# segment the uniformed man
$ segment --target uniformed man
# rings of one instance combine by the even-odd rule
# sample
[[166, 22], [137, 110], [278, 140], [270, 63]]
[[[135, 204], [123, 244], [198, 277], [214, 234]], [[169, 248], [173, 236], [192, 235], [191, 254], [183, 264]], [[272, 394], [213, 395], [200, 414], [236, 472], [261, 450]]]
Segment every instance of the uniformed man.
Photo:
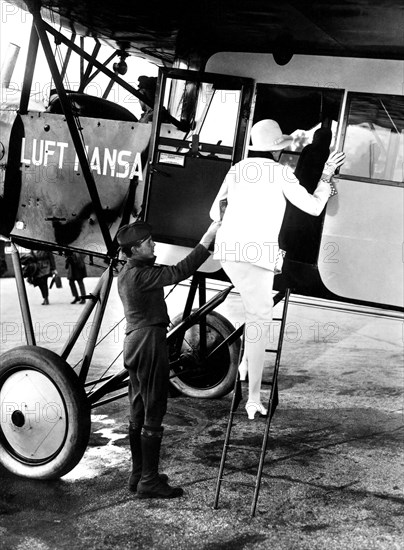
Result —
[[166, 412], [169, 383], [169, 362], [166, 335], [169, 318], [164, 297], [164, 286], [175, 284], [187, 278], [201, 266], [210, 255], [208, 248], [213, 241], [220, 223], [215, 222], [211, 224], [199, 243], [190, 254], [174, 266], [156, 266], [154, 252], [155, 244], [152, 238], [150, 225], [141, 221], [122, 227], [117, 234], [117, 242], [128, 259], [118, 278], [118, 292], [123, 304], [126, 321], [126, 335], [124, 343], [124, 363], [129, 372], [130, 379], [129, 384], [130, 415], [129, 436], [133, 467], [129, 482], [129, 490], [136, 492], [138, 498], [174, 498], [183, 495], [183, 488], [169, 486], [167, 475], [158, 473], [160, 450], [163, 433], [162, 421]]

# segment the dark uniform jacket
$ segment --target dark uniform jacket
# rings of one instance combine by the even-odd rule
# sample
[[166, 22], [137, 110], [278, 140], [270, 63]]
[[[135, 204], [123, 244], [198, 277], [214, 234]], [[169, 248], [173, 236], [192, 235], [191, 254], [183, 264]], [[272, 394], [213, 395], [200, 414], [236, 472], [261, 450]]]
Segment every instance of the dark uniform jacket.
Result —
[[135, 329], [156, 325], [168, 326], [169, 318], [164, 297], [164, 286], [175, 284], [191, 276], [197, 269], [210, 255], [207, 249], [199, 243], [190, 254], [177, 264], [173, 266], [154, 266], [154, 259], [145, 261], [129, 258], [118, 277], [118, 292], [123, 304], [126, 321], [126, 334]]
[[81, 255], [76, 253], [72, 253], [66, 257], [65, 266], [67, 270], [67, 278], [70, 280], [80, 280], [87, 277], [87, 273], [85, 263]]

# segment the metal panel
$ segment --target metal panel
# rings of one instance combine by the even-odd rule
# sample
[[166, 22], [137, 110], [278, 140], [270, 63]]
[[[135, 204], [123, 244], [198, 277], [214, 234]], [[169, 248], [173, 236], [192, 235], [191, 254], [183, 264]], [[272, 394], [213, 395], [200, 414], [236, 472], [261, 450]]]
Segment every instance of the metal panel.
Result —
[[[44, 241], [53, 245], [70, 246], [100, 254], [107, 253], [87, 187], [78, 162], [70, 135], [63, 116], [46, 113], [29, 113], [23, 117], [24, 135], [22, 142], [9, 145], [21, 149], [21, 191], [15, 225], [12, 231], [13, 236]], [[82, 134], [101, 203], [111, 235], [115, 234], [120, 222], [131, 179], [138, 178], [143, 183], [143, 154], [146, 150], [150, 139], [151, 125], [147, 124], [80, 117]]]
[[329, 290], [340, 297], [394, 306], [404, 307], [404, 265], [402, 259], [402, 243], [404, 231], [404, 188], [374, 185], [364, 182], [345, 180], [340, 179], [337, 184], [338, 194], [329, 201], [324, 224], [318, 266], [322, 281]]

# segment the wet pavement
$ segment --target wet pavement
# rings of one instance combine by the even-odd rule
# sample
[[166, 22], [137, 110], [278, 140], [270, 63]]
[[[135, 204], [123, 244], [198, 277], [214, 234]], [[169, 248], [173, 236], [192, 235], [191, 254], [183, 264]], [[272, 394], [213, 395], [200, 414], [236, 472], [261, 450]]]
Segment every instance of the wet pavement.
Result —
[[[232, 434], [234, 447], [229, 452], [226, 471], [230, 483], [223, 483], [218, 510], [213, 510], [216, 482], [231, 396], [213, 400], [178, 397], [170, 399], [165, 425], [161, 465], [173, 484], [180, 484], [185, 490], [185, 497], [173, 500], [139, 500], [127, 490], [130, 456], [127, 433], [128, 413], [125, 398], [93, 409], [91, 435], [88, 447], [78, 466], [60, 480], [42, 482], [18, 478], [0, 466], [0, 550], [107, 549], [276, 549], [353, 549], [404, 549], [403, 350], [403, 320], [398, 316], [362, 308], [359, 312], [346, 306], [330, 309], [328, 302], [302, 301], [295, 296], [290, 306], [279, 379], [280, 401], [272, 423], [256, 514], [250, 515], [258, 457], [265, 422], [263, 417], [248, 421], [241, 404]], [[81, 306], [70, 304], [70, 293], [65, 279], [61, 290], [51, 290], [50, 306], [41, 306], [38, 289], [28, 287], [37, 344], [59, 352]], [[94, 368], [98, 374], [115, 361], [109, 371], [120, 370], [123, 335], [122, 310], [116, 292], [115, 281], [101, 335], [105, 337], [94, 355]], [[13, 279], [0, 279], [1, 352], [25, 343]], [[236, 325], [242, 318], [239, 296], [232, 294], [218, 310]], [[169, 295], [168, 302], [172, 316], [181, 310], [187, 288], [181, 287]], [[86, 342], [85, 331], [70, 359], [72, 366], [79, 359]], [[271, 365], [269, 358], [264, 377], [270, 379]], [[86, 285], [90, 290], [95, 280], [86, 279]]]

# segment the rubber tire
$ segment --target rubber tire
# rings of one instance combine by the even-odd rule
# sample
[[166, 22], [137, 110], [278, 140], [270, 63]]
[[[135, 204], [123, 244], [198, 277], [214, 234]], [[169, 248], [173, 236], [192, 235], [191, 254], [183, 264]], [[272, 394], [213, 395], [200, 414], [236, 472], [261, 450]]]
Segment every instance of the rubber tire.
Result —
[[[194, 380], [187, 374], [175, 376], [176, 372], [172, 368], [170, 372], [170, 382], [176, 391], [186, 396], [200, 398], [219, 398], [229, 393], [233, 388], [238, 369], [240, 346], [240, 338], [224, 350], [222, 350], [220, 358], [216, 359], [219, 363], [220, 367], [223, 371], [222, 374], [217, 375], [217, 368], [213, 372], [214, 376], [205, 375], [203, 380], [196, 378]], [[207, 328], [210, 328], [214, 339], [213, 345], [210, 346], [208, 341], [208, 352], [215, 348], [218, 344], [230, 335], [236, 329], [227, 319], [217, 312], [213, 311], [206, 318]], [[195, 324], [185, 333], [184, 342], [193, 342], [197, 338], [199, 350], [199, 334], [198, 325]], [[175, 326], [183, 320], [181, 314], [172, 319], [172, 325]], [[170, 345], [170, 360], [175, 358], [172, 354], [174, 345]], [[181, 353], [187, 348], [186, 344], [182, 344]]]
[[[36, 346], [21, 346], [5, 352], [0, 358], [0, 404], [1, 408], [0, 437], [0, 463], [9, 471], [19, 476], [39, 480], [56, 479], [66, 474], [76, 466], [84, 454], [90, 437], [91, 421], [90, 409], [84, 389], [77, 376], [68, 363], [52, 351]], [[7, 410], [7, 390], [2, 391], [8, 380], [13, 390], [18, 391], [18, 381], [19, 371], [26, 371], [19, 374], [28, 376], [24, 390], [29, 390], [28, 384], [32, 377], [38, 386], [39, 390], [47, 386], [59, 400], [63, 417], [63, 422], [60, 435], [61, 443], [50, 455], [39, 459], [30, 459], [28, 450], [32, 443], [28, 437], [24, 440], [25, 433], [29, 433], [29, 429], [24, 430], [18, 426], [12, 425], [10, 414], [4, 414]], [[25, 455], [18, 452], [15, 445], [10, 444], [10, 436], [8, 440], [4, 432], [12, 435], [13, 431], [17, 434], [16, 438], [26, 443]], [[42, 411], [51, 406], [55, 411], [55, 402], [50, 400], [45, 394], [39, 391], [41, 398]], [[45, 425], [49, 420], [38, 420]], [[33, 430], [38, 429], [32, 421]], [[22, 413], [18, 412], [22, 418]]]

